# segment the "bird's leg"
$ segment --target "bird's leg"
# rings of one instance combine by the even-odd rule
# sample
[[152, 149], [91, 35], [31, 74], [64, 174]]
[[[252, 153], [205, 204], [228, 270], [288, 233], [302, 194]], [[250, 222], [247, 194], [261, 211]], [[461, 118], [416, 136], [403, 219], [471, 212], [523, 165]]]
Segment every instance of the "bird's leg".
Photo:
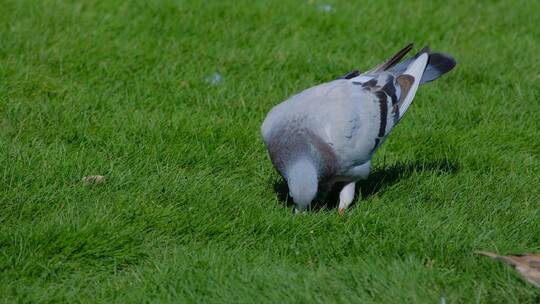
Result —
[[351, 182], [347, 184], [346, 184], [340, 193], [339, 210], [339, 215], [343, 215], [345, 211], [352, 202], [354, 197], [355, 189], [355, 182]]

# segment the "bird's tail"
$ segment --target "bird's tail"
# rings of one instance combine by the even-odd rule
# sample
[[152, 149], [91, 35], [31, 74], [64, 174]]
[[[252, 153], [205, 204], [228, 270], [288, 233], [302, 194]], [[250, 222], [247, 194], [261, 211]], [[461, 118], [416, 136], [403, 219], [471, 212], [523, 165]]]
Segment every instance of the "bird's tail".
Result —
[[437, 52], [431, 52], [427, 46], [417, 54], [411, 58], [408, 59], [391, 66], [386, 69], [387, 70], [395, 75], [399, 75], [404, 73], [408, 68], [421, 54], [426, 53], [429, 55], [427, 65], [420, 81], [420, 85], [434, 80], [453, 69], [456, 65], [456, 61], [449, 55], [443, 53]]
[[450, 56], [440, 53], [432, 53], [428, 47], [425, 47], [414, 56], [404, 61], [387, 66], [385, 70], [397, 76], [396, 80], [399, 84], [401, 90], [400, 99], [398, 103], [399, 111], [399, 118], [400, 120], [412, 102], [419, 85], [436, 79], [451, 70], [456, 64], [455, 60]]

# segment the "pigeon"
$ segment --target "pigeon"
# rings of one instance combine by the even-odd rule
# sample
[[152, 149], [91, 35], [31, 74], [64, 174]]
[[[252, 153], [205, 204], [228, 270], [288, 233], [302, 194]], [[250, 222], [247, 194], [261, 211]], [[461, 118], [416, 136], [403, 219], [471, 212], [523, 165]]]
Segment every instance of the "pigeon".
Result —
[[273, 165], [278, 172], [287, 182], [290, 196], [294, 199], [294, 213], [309, 210], [311, 203], [319, 192], [329, 191], [336, 183], [345, 183], [339, 195], [339, 213], [343, 214], [353, 201], [356, 181], [368, 178], [371, 166], [371, 158], [385, 140], [392, 129], [401, 119], [411, 104], [419, 85], [435, 80], [452, 69], [457, 63], [451, 56], [443, 53], [432, 52], [426, 47], [409, 59], [401, 61], [414, 45], [409, 44], [385, 62], [362, 74], [356, 70], [346, 74], [338, 79], [309, 88], [289, 98], [271, 109], [264, 120], [261, 127], [262, 137]]
[[523, 254], [502, 256], [494, 253], [482, 251], [477, 251], [476, 253], [493, 258], [493, 259], [502, 261], [510, 265], [524, 277], [528, 282], [537, 287], [540, 288], [540, 254]]

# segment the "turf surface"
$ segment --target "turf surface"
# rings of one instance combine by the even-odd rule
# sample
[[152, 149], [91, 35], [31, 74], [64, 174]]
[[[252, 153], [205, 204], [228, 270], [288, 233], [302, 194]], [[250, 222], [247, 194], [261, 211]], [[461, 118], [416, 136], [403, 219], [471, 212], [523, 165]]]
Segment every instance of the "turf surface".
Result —
[[[540, 252], [540, 134], [538, 120], [540, 109], [540, 28], [534, 14], [540, 10], [539, 1], [358, 1], [116, 1], [2, 0], [0, 14], [0, 294], [1, 302], [128, 302], [281, 303], [537, 303], [540, 293], [504, 266], [473, 254], [476, 249], [501, 252]], [[340, 219], [336, 211], [326, 209], [294, 217], [284, 199], [285, 188], [272, 167], [260, 138], [259, 126], [269, 108], [293, 93], [339, 76], [355, 68], [368, 69], [411, 41], [453, 54], [459, 63], [454, 72], [420, 89], [408, 115], [374, 158], [374, 171], [346, 216]], [[100, 174], [108, 177], [105, 186], [84, 186], [81, 177]]]

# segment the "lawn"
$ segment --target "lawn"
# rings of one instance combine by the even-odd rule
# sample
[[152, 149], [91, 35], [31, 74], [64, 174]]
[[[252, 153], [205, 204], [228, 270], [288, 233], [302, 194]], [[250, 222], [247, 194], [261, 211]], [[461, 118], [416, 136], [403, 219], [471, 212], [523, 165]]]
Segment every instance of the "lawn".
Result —
[[[540, 252], [540, 54], [539, 1], [322, 1], [199, 1], [177, 0], [129, 1], [1, 0], [0, 21], [0, 301], [6, 303], [96, 302], [135, 303], [149, 302], [178, 303], [536, 303], [540, 293], [507, 267], [474, 254], [475, 249], [512, 253]], [[284, 196], [286, 190], [270, 162], [260, 135], [260, 124], [271, 107], [292, 94], [357, 68], [365, 71], [410, 42], [452, 54], [459, 63], [453, 72], [420, 89], [412, 108], [373, 160], [374, 170], [369, 180], [359, 184], [361, 189], [352, 208], [341, 218], [334, 208], [293, 216]], [[83, 176], [106, 175], [105, 185], [83, 185]]]

